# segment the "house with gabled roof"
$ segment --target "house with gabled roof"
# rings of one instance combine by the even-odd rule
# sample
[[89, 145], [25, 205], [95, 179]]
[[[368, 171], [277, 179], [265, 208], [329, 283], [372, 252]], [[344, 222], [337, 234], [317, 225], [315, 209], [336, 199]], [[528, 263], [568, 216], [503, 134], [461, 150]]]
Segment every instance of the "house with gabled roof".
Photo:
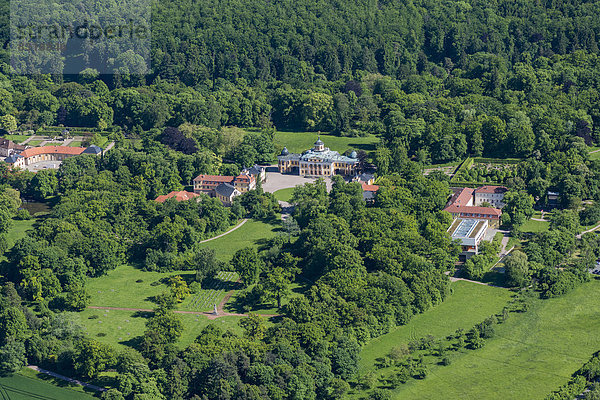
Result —
[[233, 185], [227, 183], [223, 183], [215, 188], [215, 194], [216, 198], [220, 200], [223, 204], [227, 206], [231, 206], [234, 198], [242, 194], [242, 193], [237, 190]]

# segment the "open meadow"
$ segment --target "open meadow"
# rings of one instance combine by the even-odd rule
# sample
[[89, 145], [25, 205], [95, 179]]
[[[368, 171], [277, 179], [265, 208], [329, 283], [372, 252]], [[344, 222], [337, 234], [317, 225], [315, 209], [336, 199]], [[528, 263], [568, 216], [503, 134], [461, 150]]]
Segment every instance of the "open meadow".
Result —
[[201, 246], [214, 249], [218, 259], [224, 261], [229, 261], [235, 252], [243, 248], [252, 246], [259, 247], [264, 244], [265, 240], [274, 237], [281, 228], [277, 225], [270, 224], [260, 221], [254, 220], [250, 220], [238, 229], [220, 238], [202, 244]]
[[[495, 337], [488, 340], [482, 349], [458, 352], [449, 366], [433, 366], [424, 380], [411, 380], [394, 391], [393, 399], [543, 399], [551, 392], [567, 382], [573, 373], [581, 367], [600, 347], [600, 305], [597, 300], [600, 296], [600, 280], [594, 280], [559, 298], [544, 300], [535, 300], [531, 308], [525, 313], [511, 314], [506, 322], [497, 326]], [[407, 327], [420, 321], [416, 318]], [[435, 326], [444, 322], [437, 320]], [[423, 316], [428, 316], [440, 308]]]
[[[155, 306], [152, 297], [169, 290], [168, 281], [170, 277], [180, 275], [189, 284], [195, 280], [196, 271], [181, 271], [161, 272], [145, 271], [130, 265], [122, 265], [101, 277], [88, 279], [87, 290], [91, 297], [89, 305], [99, 309], [87, 309], [79, 314], [88, 335], [105, 343], [114, 344], [118, 347], [127, 346], [135, 346], [137, 338], [143, 334], [147, 318], [152, 314], [148, 312], [135, 310], [152, 310]], [[266, 239], [275, 235], [279, 227], [251, 219], [237, 230], [202, 245], [214, 249], [218, 258], [223, 261], [229, 261], [236, 250], [249, 246], [261, 246]], [[188, 312], [201, 312], [212, 311], [215, 304], [219, 304], [229, 291], [242, 289], [236, 273], [229, 271], [220, 271], [215, 278], [205, 284], [197, 293], [193, 293], [177, 306], [177, 310]], [[238, 324], [240, 317], [226, 316], [210, 321], [206, 316], [195, 314], [178, 314], [184, 322], [184, 333], [178, 345], [185, 346], [192, 342], [198, 335], [201, 329], [212, 322], [224, 328], [240, 331]], [[300, 285], [292, 286], [293, 295], [298, 293]], [[227, 306], [227, 312], [238, 312]], [[131, 310], [117, 310], [109, 308], [125, 308]], [[229, 301], [235, 301], [235, 295]], [[267, 309], [258, 311], [266, 313]]]
[[414, 316], [407, 325], [396, 327], [389, 333], [373, 340], [363, 347], [359, 366], [361, 375], [374, 369], [374, 365], [377, 358], [387, 355], [392, 348], [404, 343], [429, 335], [441, 337], [454, 333], [459, 328], [468, 329], [485, 318], [502, 310], [513, 294], [509, 290], [461, 281], [451, 283], [452, 293], [443, 303], [424, 313]]
[[[343, 137], [321, 133], [320, 136], [326, 147], [328, 147], [332, 150], [342, 153], [350, 149], [358, 151], [363, 150], [368, 153], [376, 151], [376, 145], [379, 141], [378, 137], [371, 135], [364, 137]], [[297, 153], [301, 153], [306, 150], [312, 148], [319, 135], [317, 132], [289, 132], [277, 131], [275, 134], [275, 145], [278, 150], [286, 146], [290, 152]]]

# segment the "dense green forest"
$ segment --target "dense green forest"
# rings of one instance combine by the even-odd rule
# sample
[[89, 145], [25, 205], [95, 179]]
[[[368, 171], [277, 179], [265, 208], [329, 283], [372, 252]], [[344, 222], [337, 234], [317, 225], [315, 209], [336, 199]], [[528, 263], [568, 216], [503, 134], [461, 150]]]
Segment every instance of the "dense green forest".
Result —
[[[0, 166], [0, 251], [8, 250], [7, 233], [13, 220], [30, 218], [21, 208], [21, 198], [46, 202], [52, 208], [23, 239], [18, 240], [1, 263], [0, 320], [0, 371], [15, 371], [28, 362], [89, 380], [108, 370], [114, 371], [113, 388], [102, 395], [104, 399], [340, 399], [351, 388], [361, 387], [357, 361], [361, 346], [442, 302], [450, 293], [447, 272], [454, 268], [460, 250], [446, 232], [452, 218], [443, 209], [450, 194], [450, 179], [437, 171], [424, 177], [423, 168], [432, 164], [457, 163], [469, 156], [518, 159], [509, 167], [491, 171], [483, 167], [461, 172], [464, 180], [492, 179], [509, 187], [502, 222], [523, 245], [506, 260], [505, 286], [530, 289], [542, 299], [560, 296], [591, 278], [587, 270], [600, 255], [600, 242], [594, 234], [575, 240], [582, 227], [600, 221], [600, 161], [590, 159], [589, 148], [600, 145], [600, 2], [592, 1], [310, 1], [211, 1], [171, 0], [152, 3], [151, 74], [136, 74], [139, 59], [120, 58], [114, 74], [99, 74], [85, 45], [79, 50], [91, 60], [79, 74], [12, 75], [8, 50], [8, 23], [1, 24], [0, 129], [19, 132], [57, 125], [95, 128], [107, 134], [117, 145], [102, 157], [82, 155], [65, 160], [58, 169], [33, 173]], [[275, 161], [275, 131], [328, 132], [342, 136], [376, 136], [380, 142], [371, 154], [359, 154], [376, 165], [380, 188], [372, 204], [365, 204], [360, 184], [334, 179], [330, 193], [322, 181], [296, 188], [292, 197], [295, 212], [281, 227], [283, 233], [255, 248], [240, 249], [224, 262], [199, 244], [246, 217], [277, 222], [281, 209], [274, 196], [259, 189], [240, 196], [230, 208], [204, 196], [201, 202], [153, 202], [156, 196], [187, 187], [197, 174], [236, 174], [246, 166]], [[185, 350], [177, 346], [184, 326], [174, 309], [188, 287], [173, 279], [171, 290], [152, 298], [156, 306], [143, 334], [122, 352], [84, 334], [76, 315], [90, 303], [85, 283], [124, 264], [152, 272], [194, 271], [196, 288], [222, 270], [237, 271], [244, 289], [237, 299], [246, 312], [265, 302], [276, 306], [281, 316], [267, 324], [258, 314], [241, 320], [241, 334], [209, 324]], [[536, 208], [549, 206], [548, 190], [558, 192], [558, 208], [545, 232], [524, 234], [520, 229]], [[500, 246], [495, 240], [463, 266], [466, 278], [482, 280], [496, 258]], [[471, 329], [469, 341], [483, 347], [487, 326], [485, 322]], [[82, 1], [65, 10], [76, 18], [90, 13]], [[306, 291], [291, 299], [289, 286], [297, 281], [308, 282]], [[426, 376], [421, 363], [405, 373], [420, 380]], [[364, 394], [381, 400], [378, 390]]]
[[[407, 156], [430, 162], [444, 162], [462, 159], [465, 155], [508, 156], [550, 155], [553, 150], [566, 149], [580, 136], [588, 145], [600, 140], [598, 105], [598, 2], [429, 2], [425, 1], [407, 2], [266, 2], [249, 0], [244, 2], [157, 2], [153, 4], [152, 73], [146, 76], [125, 73], [99, 76], [91, 62], [79, 75], [11, 76], [9, 66], [3, 67], [0, 115], [13, 114], [23, 127], [58, 124], [80, 126], [117, 127], [127, 132], [185, 124], [214, 128], [228, 126], [330, 131], [343, 135], [379, 134], [392, 155], [379, 155], [393, 172], [399, 158]], [[8, 64], [8, 35], [5, 31], [4, 61]]]

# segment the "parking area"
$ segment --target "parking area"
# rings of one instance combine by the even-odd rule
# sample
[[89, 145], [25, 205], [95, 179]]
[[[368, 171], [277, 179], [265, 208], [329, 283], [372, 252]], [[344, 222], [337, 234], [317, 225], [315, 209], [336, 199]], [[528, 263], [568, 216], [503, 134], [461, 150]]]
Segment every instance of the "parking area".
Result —
[[[290, 188], [307, 183], [315, 182], [316, 178], [307, 178], [303, 176], [288, 174], [282, 174], [278, 172], [271, 171], [271, 167], [267, 172], [266, 181], [262, 186], [264, 191], [273, 193], [281, 189]], [[330, 177], [325, 177], [324, 179], [326, 183], [328, 192], [329, 190], [330, 192], [332, 183]]]
[[61, 161], [42, 161], [35, 163], [24, 166], [21, 168], [28, 170], [32, 172], [37, 172], [41, 170], [48, 169], [58, 169], [61, 163]]

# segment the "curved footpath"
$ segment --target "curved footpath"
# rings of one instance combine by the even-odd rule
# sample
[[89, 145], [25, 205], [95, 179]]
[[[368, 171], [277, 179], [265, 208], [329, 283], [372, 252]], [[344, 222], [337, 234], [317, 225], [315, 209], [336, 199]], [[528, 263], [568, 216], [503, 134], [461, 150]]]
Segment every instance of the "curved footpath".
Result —
[[226, 232], [216, 236], [209, 239], [204, 240], [197, 243], [205, 243], [219, 238], [229, 234], [230, 233], [236, 230], [245, 224], [245, 223], [249, 220], [245, 218], [237, 225], [233, 228]]

